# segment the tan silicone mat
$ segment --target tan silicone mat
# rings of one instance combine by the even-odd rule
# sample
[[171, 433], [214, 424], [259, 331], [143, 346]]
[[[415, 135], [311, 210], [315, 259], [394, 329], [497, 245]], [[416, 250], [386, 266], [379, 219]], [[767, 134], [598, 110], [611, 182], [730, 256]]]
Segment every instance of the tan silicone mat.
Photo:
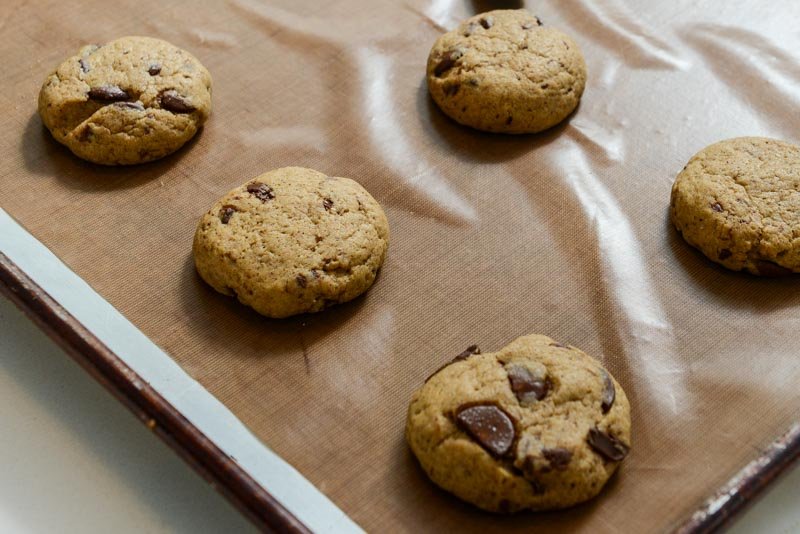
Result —
[[[422, 0], [139, 1], [127, 3], [4, 0], [0, 22], [0, 102], [5, 118], [0, 136], [0, 204], [234, 412], [254, 432], [368, 531], [530, 531], [639, 532], [673, 526], [800, 416], [800, 293], [797, 278], [763, 280], [721, 270], [690, 249], [667, 223], [670, 183], [692, 154], [711, 142], [740, 135], [765, 135], [796, 141], [800, 92], [800, 3], [751, 1], [553, 0], [527, 4], [545, 23], [569, 31], [584, 49], [590, 74], [584, 101], [568, 122], [542, 135], [515, 137], [477, 133], [454, 124], [435, 108], [425, 91], [424, 70], [428, 49], [439, 33], [472, 13], [507, 3]], [[429, 484], [404, 445], [403, 428], [407, 399], [429, 373], [473, 343], [491, 351], [526, 333], [544, 333], [601, 358], [625, 388], [633, 406], [633, 451], [599, 499], [566, 512], [496, 517], [465, 506]], [[317, 315], [279, 321], [265, 319], [203, 285], [195, 273], [189, 250], [197, 218], [224, 192], [267, 169], [296, 164], [359, 180], [386, 207], [392, 233], [389, 255], [377, 283], [364, 298]], [[51, 139], [36, 114], [36, 96], [46, 73], [82, 45], [131, 34], [162, 37], [195, 53], [214, 75], [213, 117], [194, 142], [162, 162], [127, 168], [102, 168], [80, 161]]]

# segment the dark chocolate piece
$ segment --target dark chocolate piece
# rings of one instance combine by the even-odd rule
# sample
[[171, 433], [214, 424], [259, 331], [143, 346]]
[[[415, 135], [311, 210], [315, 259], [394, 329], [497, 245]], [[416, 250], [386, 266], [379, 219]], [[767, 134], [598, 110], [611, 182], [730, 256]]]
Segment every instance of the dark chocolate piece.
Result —
[[220, 219], [223, 224], [227, 224], [230, 220], [233, 215], [237, 210], [232, 206], [225, 205], [220, 212]]
[[542, 400], [547, 394], [551, 386], [550, 380], [546, 377], [542, 379], [535, 378], [528, 369], [520, 365], [512, 364], [507, 367], [507, 372], [511, 388], [520, 402], [532, 402]]
[[559, 447], [555, 448], [543, 448], [542, 451], [543, 456], [548, 460], [552, 468], [558, 470], [565, 470], [568, 466], [573, 455], [571, 451], [564, 448]]
[[600, 369], [603, 380], [603, 391], [601, 401], [601, 409], [604, 414], [608, 412], [614, 404], [616, 391], [613, 381], [605, 369]]
[[468, 405], [458, 408], [456, 415], [456, 424], [474, 439], [493, 456], [500, 457], [504, 455], [510, 450], [515, 438], [515, 431], [514, 424], [510, 416], [497, 406], [493, 404], [482, 404], [478, 405]]
[[446, 72], [454, 67], [456, 63], [463, 55], [462, 51], [457, 49], [446, 52], [442, 57], [434, 69], [434, 74], [436, 77], [440, 77]]
[[622, 461], [627, 455], [629, 451], [629, 447], [610, 434], [605, 433], [596, 428], [590, 429], [586, 440], [593, 450], [608, 460], [616, 462]]
[[461, 353], [451, 360], [440, 367], [425, 379], [424, 383], [425, 382], [429, 381], [432, 377], [451, 364], [456, 362], [465, 360], [474, 354], [480, 354], [480, 350], [477, 345], [471, 345]]
[[88, 93], [89, 98], [95, 100], [103, 102], [114, 102], [127, 100], [130, 98], [129, 94], [118, 86], [114, 85], [104, 85], [106, 86], [95, 87], [91, 88]]
[[259, 182], [253, 182], [248, 184], [246, 189], [248, 193], [251, 193], [263, 202], [267, 202], [267, 201], [275, 198], [275, 194], [271, 187], [266, 184]]
[[159, 101], [162, 108], [175, 113], [190, 113], [196, 110], [196, 107], [192, 106], [183, 96], [177, 93], [177, 91], [171, 89], [160, 92]]

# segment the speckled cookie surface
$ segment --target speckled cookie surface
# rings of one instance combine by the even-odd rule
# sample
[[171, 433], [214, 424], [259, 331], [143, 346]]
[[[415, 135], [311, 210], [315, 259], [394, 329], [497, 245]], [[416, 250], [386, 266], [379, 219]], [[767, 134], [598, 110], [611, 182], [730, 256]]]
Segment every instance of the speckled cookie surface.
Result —
[[732, 270], [746, 270], [753, 274], [765, 276], [778, 276], [800, 271], [800, 147], [777, 140], [751, 137], [726, 140], [707, 147], [694, 156], [677, 178], [673, 185], [670, 209], [672, 220], [686, 241], [700, 250], [710, 259]]
[[518, 339], [496, 353], [476, 354], [476, 347], [471, 347], [433, 375], [413, 396], [408, 411], [405, 437], [424, 470], [435, 483], [464, 500], [490, 511], [511, 512], [525, 509], [542, 510], [567, 507], [588, 500], [597, 494], [628, 453], [631, 442], [629, 402], [622, 388], [598, 362], [576, 348], [564, 346], [545, 336], [529, 335]]
[[456, 29], [441, 36], [432, 47], [427, 64], [427, 83], [433, 99], [445, 114], [462, 124], [484, 131], [510, 133], [535, 133], [551, 127], [562, 121], [577, 107], [584, 90], [587, 76], [584, 58], [577, 44], [568, 36], [557, 29], [542, 25], [540, 19], [525, 10], [497, 10], [475, 16], [463, 22]]
[[306, 312], [316, 312], [332, 305], [354, 299], [371, 286], [385, 258], [389, 236], [388, 222], [380, 205], [360, 184], [348, 178], [331, 177], [310, 169], [290, 167], [270, 171], [234, 189], [221, 198], [200, 220], [194, 239], [193, 251], [196, 267], [202, 278], [219, 292], [234, 296], [263, 315], [278, 318]]
[[161, 158], [175, 151], [194, 136], [207, 119], [211, 110], [211, 76], [204, 66], [191, 54], [163, 40], [145, 37], [124, 37], [101, 46], [91, 45], [83, 47], [78, 54], [67, 59], [46, 78], [39, 95], [38, 108], [41, 118], [54, 137], [79, 157], [98, 164], [121, 165], [141, 163]]

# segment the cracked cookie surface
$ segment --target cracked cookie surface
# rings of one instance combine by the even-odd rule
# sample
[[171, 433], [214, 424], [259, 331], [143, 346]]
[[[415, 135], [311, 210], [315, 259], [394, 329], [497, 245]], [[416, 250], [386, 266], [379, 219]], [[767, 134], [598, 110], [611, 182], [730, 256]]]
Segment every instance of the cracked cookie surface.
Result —
[[234, 189], [222, 197], [199, 221], [194, 240], [193, 253], [197, 269], [201, 277], [220, 293], [235, 296], [242, 303], [269, 317], [279, 318], [306, 312], [318, 312], [332, 305], [354, 299], [371, 286], [385, 258], [389, 237], [388, 221], [380, 205], [360, 184], [348, 178], [334, 177], [306, 168], [290, 167], [270, 171]]
[[406, 439], [425, 472], [440, 487], [485, 510], [508, 513], [525, 509], [540, 510], [565, 508], [596, 496], [630, 450], [630, 407], [623, 389], [597, 361], [576, 348], [564, 346], [545, 336], [530, 335], [519, 338], [498, 352], [483, 354], [472, 347], [435, 372], [413, 396], [409, 407], [406, 428]]
[[687, 242], [700, 250], [711, 260], [733, 270], [745, 270], [755, 275], [778, 276], [800, 271], [800, 147], [782, 141], [766, 138], [746, 137], [726, 140], [709, 146], [693, 156], [673, 184], [670, 207], [672, 221]]
[[120, 38], [101, 46], [89, 45], [82, 48], [78, 54], [67, 59], [45, 79], [39, 95], [38, 108], [41, 118], [56, 140], [65, 145], [78, 157], [96, 163], [108, 165], [122, 165], [142, 163], [163, 157], [177, 150], [192, 137], [206, 121], [211, 111], [211, 76], [204, 66], [190, 53], [160, 39], [133, 36]]
[[443, 112], [459, 123], [484, 131], [508, 133], [535, 133], [549, 128], [563, 121], [577, 106], [584, 91], [587, 73], [584, 58], [577, 44], [561, 31], [542, 25], [541, 20], [524, 9], [516, 10], [497, 10], [477, 15], [461, 23], [456, 29], [441, 36], [432, 47], [427, 64], [427, 84], [433, 99]]

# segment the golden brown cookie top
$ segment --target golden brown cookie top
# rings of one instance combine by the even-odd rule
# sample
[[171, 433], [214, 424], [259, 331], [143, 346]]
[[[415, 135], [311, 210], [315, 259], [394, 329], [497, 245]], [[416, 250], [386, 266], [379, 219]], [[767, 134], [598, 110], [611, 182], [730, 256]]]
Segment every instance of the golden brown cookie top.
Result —
[[[78, 54], [67, 59], [45, 80], [39, 95], [39, 112], [45, 124], [57, 140], [69, 146], [77, 155], [99, 163], [136, 163], [164, 156], [158, 143], [174, 150], [187, 140], [186, 129], [193, 134], [208, 118], [211, 108], [211, 76], [202, 64], [190, 53], [160, 39], [133, 36], [120, 38], [101, 46], [93, 45], [83, 47]], [[125, 145], [131, 150], [141, 147], [147, 148], [147, 154], [126, 153], [118, 147]], [[117, 136], [113, 141], [107, 138]], [[113, 143], [118, 145], [116, 152]]]
[[464, 499], [488, 510], [501, 511], [560, 508], [581, 502], [596, 495], [628, 453], [630, 445], [630, 408], [624, 391], [598, 362], [576, 348], [562, 345], [545, 336], [523, 336], [496, 353], [476, 354], [474, 348], [458, 356], [455, 361], [437, 371], [413, 397], [408, 412], [407, 439], [423, 467], [435, 482]]
[[385, 257], [389, 236], [388, 222], [379, 204], [360, 184], [348, 178], [332, 177], [311, 169], [288, 167], [268, 172], [234, 189], [218, 200], [199, 222], [194, 243], [195, 262], [202, 277], [220, 292], [237, 296], [240, 301], [271, 317], [283, 317], [297, 313], [319, 311], [332, 304], [354, 299], [371, 285]]
[[754, 137], [743, 137], [722, 141], [705, 148], [695, 155], [677, 177], [672, 189], [671, 218], [685, 239], [712, 260], [734, 270], [745, 270], [758, 275], [774, 276], [800, 271], [800, 147], [778, 140]]
[[586, 66], [578, 45], [568, 36], [559, 30], [542, 25], [539, 18], [522, 9], [518, 10], [497, 10], [477, 15], [461, 23], [456, 29], [441, 36], [432, 47], [427, 63], [427, 79], [431, 95], [443, 111], [459, 122], [483, 130], [511, 133], [535, 132], [548, 128], [564, 119], [577, 105], [585, 88]]

